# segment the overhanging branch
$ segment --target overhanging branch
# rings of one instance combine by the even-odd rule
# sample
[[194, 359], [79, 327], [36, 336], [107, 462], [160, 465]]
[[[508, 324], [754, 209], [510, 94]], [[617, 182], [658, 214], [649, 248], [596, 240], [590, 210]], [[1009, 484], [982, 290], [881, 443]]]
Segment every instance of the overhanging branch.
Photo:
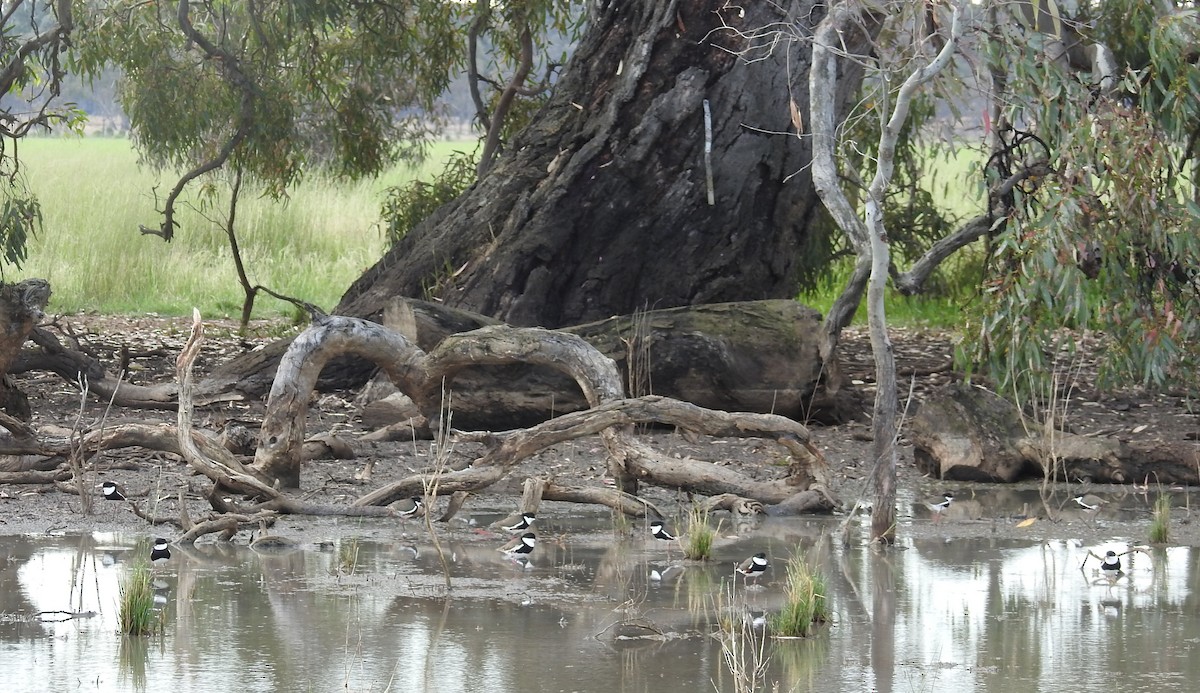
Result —
[[194, 27], [191, 21], [189, 10], [189, 0], [180, 0], [177, 9], [177, 20], [184, 35], [204, 52], [207, 57], [217, 62], [228, 80], [241, 92], [241, 101], [234, 131], [215, 156], [183, 174], [173, 187], [164, 204], [163, 221], [157, 229], [142, 225], [138, 227], [142, 234], [159, 236], [168, 242], [172, 240], [177, 224], [174, 220], [176, 202], [186, 186], [199, 177], [223, 167], [237, 149], [246, 139], [255, 120], [254, 107], [258, 89], [243, 69], [238, 58], [223, 48], [215, 44]]

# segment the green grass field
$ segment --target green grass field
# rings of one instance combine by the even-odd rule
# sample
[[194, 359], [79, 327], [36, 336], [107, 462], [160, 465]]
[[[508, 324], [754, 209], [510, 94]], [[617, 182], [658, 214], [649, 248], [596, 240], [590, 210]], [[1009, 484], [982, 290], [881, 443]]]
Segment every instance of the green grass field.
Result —
[[[243, 299], [225, 234], [214, 220], [227, 214], [226, 202], [204, 214], [189, 205], [182, 206], [175, 238], [169, 245], [159, 237], [139, 234], [139, 225], [155, 228], [162, 220], [155, 210], [154, 187], [162, 198], [176, 180], [139, 166], [136, 153], [127, 139], [107, 138], [48, 137], [25, 139], [19, 146], [25, 173], [42, 206], [45, 230], [31, 242], [28, 260], [19, 271], [8, 270], [6, 280], [40, 276], [50, 281], [54, 294], [50, 306], [51, 312], [147, 313], [186, 316], [195, 305], [208, 317], [238, 317]], [[382, 189], [417, 176], [430, 176], [451, 152], [474, 143], [437, 143], [425, 164], [415, 168], [399, 166], [377, 180], [349, 184], [312, 177], [291, 193], [285, 205], [244, 189], [237, 219], [239, 241], [250, 281], [329, 309], [335, 305], [349, 284], [382, 255], [385, 243], [377, 225]], [[260, 294], [254, 317], [270, 317], [293, 312], [288, 304]]]
[[[154, 188], [162, 198], [177, 180], [140, 166], [128, 139], [71, 137], [28, 138], [19, 145], [25, 173], [42, 206], [45, 230], [31, 242], [29, 258], [20, 271], [8, 270], [6, 281], [38, 276], [50, 281], [54, 292], [49, 311], [59, 313], [139, 314], [188, 315], [195, 306], [207, 317], [239, 318], [243, 299], [227, 240], [216, 219], [224, 218], [227, 202], [203, 214], [191, 205], [180, 205], [176, 237], [170, 244], [155, 236], [139, 234], [139, 225], [155, 228], [162, 220], [155, 207]], [[440, 142], [431, 148], [427, 162], [417, 167], [398, 166], [379, 179], [357, 183], [338, 182], [316, 177], [306, 180], [284, 204], [244, 190], [238, 213], [238, 237], [250, 281], [331, 310], [351, 283], [383, 254], [385, 243], [378, 221], [383, 189], [417, 177], [431, 178], [453, 152], [474, 147], [474, 142]], [[896, 324], [946, 324], [959, 319], [961, 307], [952, 300], [894, 297], [888, 303], [889, 320]], [[938, 164], [935, 181], [963, 181], [970, 167], [965, 154]], [[261, 293], [254, 307], [256, 319], [294, 314], [291, 305]], [[966, 194], [938, 185], [935, 196], [966, 216], [979, 205]], [[832, 288], [800, 299], [825, 312], [840, 283]], [[865, 305], [856, 319], [865, 320]]]

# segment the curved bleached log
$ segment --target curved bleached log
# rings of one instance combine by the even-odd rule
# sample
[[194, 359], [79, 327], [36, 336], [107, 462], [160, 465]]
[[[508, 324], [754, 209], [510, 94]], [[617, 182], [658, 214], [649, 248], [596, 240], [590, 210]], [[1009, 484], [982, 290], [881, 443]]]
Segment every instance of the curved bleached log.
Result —
[[[814, 486], [828, 499], [826, 511], [838, 505], [827, 490], [827, 472], [823, 457], [811, 442], [807, 428], [792, 420], [776, 415], [719, 412], [670, 398], [653, 396], [625, 400], [620, 373], [613, 361], [578, 336], [551, 330], [494, 325], [449, 336], [428, 354], [400, 334], [361, 319], [323, 315], [295, 340], [282, 361], [268, 402], [254, 468], [260, 474], [288, 486], [298, 486], [308, 401], [322, 367], [334, 356], [351, 353], [376, 362], [398, 388], [412, 399], [433, 428], [440, 420], [443, 393], [451, 388], [454, 375], [464, 368], [483, 365], [533, 364], [558, 370], [575, 380], [590, 407], [525, 428], [503, 433], [454, 433], [459, 439], [483, 442], [485, 450], [468, 469], [415, 474], [373, 491], [355, 501], [354, 506], [384, 505], [428, 489], [435, 473], [439, 494], [474, 492], [498, 482], [528, 457], [557, 443], [592, 435], [601, 435], [609, 455], [609, 470], [618, 481], [618, 490], [633, 497], [639, 481], [709, 495], [730, 493], [767, 503], [777, 503]], [[793, 458], [784, 477], [766, 481], [754, 480], [734, 470], [704, 462], [669, 458], [654, 451], [634, 438], [632, 425], [648, 423], [673, 425], [695, 433], [726, 437], [757, 437], [775, 440]]]
[[298, 488], [308, 401], [321, 371], [330, 358], [343, 354], [353, 354], [376, 363], [400, 390], [407, 393], [424, 392], [428, 379], [424, 370], [425, 354], [402, 335], [375, 323], [359, 319], [336, 316], [316, 316], [311, 326], [294, 339], [281, 360], [271, 389], [255, 456], [254, 469], [266, 477], [276, 480], [285, 487]]

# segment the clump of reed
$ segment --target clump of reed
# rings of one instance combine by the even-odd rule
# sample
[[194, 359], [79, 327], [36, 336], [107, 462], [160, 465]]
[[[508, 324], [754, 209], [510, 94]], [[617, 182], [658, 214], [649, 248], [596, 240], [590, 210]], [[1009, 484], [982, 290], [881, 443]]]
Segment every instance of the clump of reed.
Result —
[[154, 594], [151, 582], [151, 571], [144, 560], [139, 559], [121, 582], [119, 594], [119, 627], [122, 634], [136, 636], [151, 635], [159, 629], [161, 621], [154, 608]]
[[725, 669], [730, 675], [730, 681], [713, 682], [717, 690], [731, 690], [737, 693], [767, 690], [766, 678], [772, 652], [766, 648], [768, 637], [766, 629], [758, 627], [748, 611], [733, 606], [737, 601], [733, 584], [728, 584], [720, 589], [708, 593], [707, 598], [712, 600], [717, 616], [716, 624], [718, 629], [714, 635], [719, 639]]
[[718, 531], [709, 524], [707, 511], [694, 506], [688, 513], [687, 526], [684, 537], [683, 550], [685, 557], [691, 560], [708, 560], [711, 556], [713, 544]]
[[338, 549], [338, 560], [336, 570], [338, 576], [347, 575], [353, 575], [357, 570], [359, 559], [360, 548], [358, 539], [356, 538], [340, 543]]
[[815, 627], [829, 620], [829, 611], [826, 599], [827, 585], [824, 575], [818, 570], [811, 567], [803, 555], [795, 554], [786, 562], [786, 579], [784, 587], [785, 598], [783, 608], [777, 613], [772, 615], [769, 620], [772, 631], [775, 635], [787, 637], [806, 637], [811, 634]]
[[1161, 494], [1155, 499], [1149, 533], [1149, 542], [1157, 544], [1163, 544], [1169, 542], [1169, 535], [1170, 513], [1172, 504], [1170, 496], [1166, 494]]

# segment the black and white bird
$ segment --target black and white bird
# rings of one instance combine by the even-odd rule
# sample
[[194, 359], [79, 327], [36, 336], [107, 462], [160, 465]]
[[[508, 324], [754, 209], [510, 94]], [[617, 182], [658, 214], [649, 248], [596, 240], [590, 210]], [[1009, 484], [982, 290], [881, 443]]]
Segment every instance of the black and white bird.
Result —
[[536, 520], [536, 514], [532, 512], [524, 512], [520, 514], [519, 519], [507, 524], [501, 524], [500, 528], [507, 532], [516, 532], [526, 530], [531, 527]]
[[653, 583], [660, 584], [669, 582], [680, 576], [684, 570], [683, 566], [677, 564], [673, 564], [666, 567], [661, 571], [657, 569], [651, 569], [649, 575], [649, 580]]
[[107, 500], [119, 501], [127, 499], [116, 482], [109, 480], [102, 483], [102, 491], [103, 497]]
[[765, 552], [760, 552], [743, 561], [735, 568], [736, 572], [742, 575], [747, 579], [760, 577], [768, 567], [769, 563]]
[[664, 521], [660, 520], [655, 520], [650, 523], [650, 528], [651, 534], [655, 539], [663, 541], [673, 541], [677, 539], [666, 527]]
[[164, 563], [171, 558], [168, 540], [161, 538], [156, 538], [150, 553], [150, 559], [152, 564], [157, 565]]
[[533, 551], [536, 543], [536, 535], [532, 532], [526, 532], [519, 537], [513, 539], [497, 550], [511, 557], [526, 556]]
[[950, 493], [945, 493], [942, 500], [937, 502], [926, 502], [925, 505], [933, 514], [935, 523], [945, 514], [950, 507], [953, 501], [953, 495]]
[[1073, 498], [1073, 501], [1079, 505], [1084, 511], [1095, 511], [1100, 509], [1103, 504], [1103, 500], [1097, 496], [1091, 495], [1081, 495]]
[[414, 496], [407, 499], [403, 499], [392, 503], [390, 507], [396, 512], [401, 519], [406, 519], [423, 516], [424, 510], [424, 505], [423, 501], [420, 497]]
[[1120, 577], [1123, 573], [1121, 567], [1120, 557], [1113, 551], [1109, 549], [1106, 553], [1101, 563], [1100, 570], [1103, 576], [1113, 579]]

